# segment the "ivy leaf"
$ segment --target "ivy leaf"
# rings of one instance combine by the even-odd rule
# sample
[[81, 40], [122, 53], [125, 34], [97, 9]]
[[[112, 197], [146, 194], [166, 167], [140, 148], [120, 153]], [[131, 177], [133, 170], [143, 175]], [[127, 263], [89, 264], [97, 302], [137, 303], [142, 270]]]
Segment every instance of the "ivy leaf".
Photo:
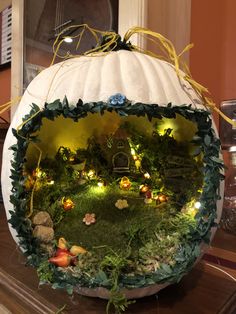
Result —
[[76, 105], [77, 109], [78, 107], [82, 107], [83, 105], [83, 101], [80, 99], [79, 99]]
[[215, 162], [221, 165], [223, 165], [223, 161], [220, 159], [214, 156], [213, 155], [210, 159]]
[[206, 136], [205, 134], [204, 141], [205, 145], [208, 146], [210, 145], [211, 141], [211, 137], [207, 134]]
[[60, 110], [62, 109], [62, 105], [60, 101], [60, 99], [58, 99], [53, 102], [48, 104], [48, 103], [45, 104], [45, 108], [52, 111], [56, 110]]
[[109, 279], [104, 271], [100, 270], [97, 274], [95, 279], [97, 280], [99, 284], [103, 286], [107, 286], [110, 285], [111, 281], [110, 283], [110, 279]]
[[172, 271], [171, 267], [167, 264], [161, 264], [161, 269], [167, 274], [171, 274]]
[[101, 107], [100, 106], [96, 106], [90, 110], [94, 113], [99, 113], [101, 111]]
[[16, 129], [12, 128], [12, 133], [14, 137], [18, 138], [18, 133]]
[[122, 110], [117, 110], [118, 114], [121, 116], [128, 116], [128, 114]]
[[33, 102], [31, 106], [32, 108], [34, 113], [38, 112], [39, 110], [40, 112], [40, 108], [34, 103]]
[[55, 115], [54, 111], [50, 110], [46, 110], [44, 114], [46, 118], [53, 121], [55, 119]]
[[72, 295], [73, 293], [73, 286], [68, 284], [66, 287], [66, 290], [69, 295]]
[[15, 144], [11, 146], [10, 145], [9, 150], [18, 151], [18, 144]]
[[68, 108], [69, 110], [69, 105], [67, 97], [65, 96], [62, 102], [62, 106], [65, 108]]

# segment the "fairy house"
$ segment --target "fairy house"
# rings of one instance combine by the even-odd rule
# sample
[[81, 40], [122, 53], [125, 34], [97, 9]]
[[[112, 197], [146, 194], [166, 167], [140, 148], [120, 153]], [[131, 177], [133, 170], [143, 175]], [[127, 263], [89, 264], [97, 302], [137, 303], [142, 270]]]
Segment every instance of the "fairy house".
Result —
[[135, 170], [135, 166], [134, 161], [131, 154], [131, 150], [128, 139], [128, 135], [125, 129], [119, 128], [118, 128], [114, 134], [107, 137], [106, 136], [105, 142], [103, 138], [102, 150], [104, 151], [104, 155], [108, 162], [109, 167], [113, 173], [122, 174], [133, 172]]

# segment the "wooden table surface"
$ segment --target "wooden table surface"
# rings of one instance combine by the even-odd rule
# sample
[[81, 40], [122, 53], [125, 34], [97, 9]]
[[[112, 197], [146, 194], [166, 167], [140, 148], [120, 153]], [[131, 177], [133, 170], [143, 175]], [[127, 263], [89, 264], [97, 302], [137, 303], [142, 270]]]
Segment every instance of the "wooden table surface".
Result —
[[[105, 313], [106, 301], [95, 298], [88, 298], [75, 295], [71, 298], [63, 291], [54, 290], [48, 286], [44, 286], [38, 287], [38, 282], [36, 271], [30, 267], [25, 267], [25, 259], [13, 240], [8, 230], [4, 208], [0, 206], [0, 283], [0, 314], [10, 313], [14, 314], [55, 313], [65, 305], [65, 309], [61, 313], [98, 314]], [[236, 282], [221, 272], [210, 266], [206, 261], [201, 260], [193, 269], [189, 274], [185, 276], [179, 284], [170, 286], [159, 292], [158, 295], [137, 300], [136, 303], [130, 306], [126, 313], [144, 314], [168, 314], [172, 313], [177, 314], [236, 314]], [[222, 266], [220, 267], [236, 277], [236, 252], [236, 238], [219, 230], [212, 245], [209, 251], [210, 256], [215, 256], [215, 258], [225, 261], [230, 260], [232, 267], [228, 268]]]

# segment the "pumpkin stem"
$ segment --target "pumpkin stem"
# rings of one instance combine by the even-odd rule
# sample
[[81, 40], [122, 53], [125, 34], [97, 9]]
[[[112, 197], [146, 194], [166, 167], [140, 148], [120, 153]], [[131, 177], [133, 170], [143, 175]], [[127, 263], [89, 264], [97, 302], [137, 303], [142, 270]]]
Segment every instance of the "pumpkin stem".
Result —
[[[133, 49], [133, 47], [131, 43], [129, 42], [131, 41], [127, 42], [126, 43], [126, 39], [122, 40], [120, 35], [116, 34], [116, 36], [115, 41], [110, 44], [105, 50], [102, 51], [106, 52], [113, 51], [125, 50], [132, 51]], [[99, 42], [99, 46], [103, 46], [110, 42], [111, 40], [111, 36], [109, 35], [104, 35], [102, 38], [100, 44]]]

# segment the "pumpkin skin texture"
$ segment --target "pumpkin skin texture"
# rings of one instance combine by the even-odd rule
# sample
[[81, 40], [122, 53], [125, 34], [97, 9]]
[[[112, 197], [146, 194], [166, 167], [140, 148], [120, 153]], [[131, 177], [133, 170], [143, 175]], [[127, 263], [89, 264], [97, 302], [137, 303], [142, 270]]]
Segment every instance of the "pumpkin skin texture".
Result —
[[[92, 57], [87, 56], [70, 59], [57, 64], [50, 67], [41, 72], [30, 84], [26, 90], [16, 111], [7, 134], [3, 151], [2, 176], [2, 191], [7, 218], [10, 219], [10, 212], [14, 206], [10, 203], [11, 187], [11, 161], [13, 158], [13, 152], [8, 148], [16, 143], [16, 139], [12, 134], [12, 129], [17, 129], [22, 122], [22, 118], [31, 111], [31, 103], [35, 103], [40, 109], [44, 107], [45, 102], [50, 103], [57, 99], [63, 100], [66, 94], [69, 105], [76, 105], [79, 99], [82, 99], [84, 103], [89, 102], [107, 101], [110, 96], [119, 93], [125, 95], [132, 103], [139, 102], [146, 104], [157, 104], [161, 106], [166, 106], [171, 103], [175, 106], [187, 105], [191, 104], [195, 108], [206, 110], [198, 96], [188, 82], [183, 79], [179, 80], [173, 65], [166, 62], [138, 52], [133, 52], [121, 50], [115, 52], [111, 52]], [[140, 289], [135, 289], [126, 293], [128, 298], [136, 298], [155, 293], [169, 284], [155, 285]], [[107, 289], [102, 288], [95, 289], [80, 289], [78, 292], [85, 295], [94, 296], [105, 298], [109, 297]], [[218, 220], [220, 219], [221, 213], [223, 194], [223, 182], [221, 185], [221, 199], [217, 204], [217, 209]], [[16, 232], [9, 224], [9, 228], [16, 243], [19, 243]], [[215, 234], [213, 230], [211, 238]], [[214, 123], [213, 127], [217, 133]]]

